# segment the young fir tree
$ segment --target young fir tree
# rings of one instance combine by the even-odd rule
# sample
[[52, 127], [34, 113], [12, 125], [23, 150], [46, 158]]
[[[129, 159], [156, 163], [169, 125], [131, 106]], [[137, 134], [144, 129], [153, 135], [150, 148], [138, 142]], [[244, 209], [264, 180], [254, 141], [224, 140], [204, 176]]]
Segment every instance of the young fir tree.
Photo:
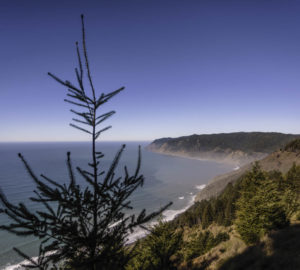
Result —
[[189, 263], [195, 258], [200, 256], [206, 253], [211, 249], [216, 246], [221, 242], [229, 240], [229, 235], [226, 233], [221, 232], [219, 233], [215, 236], [214, 235], [211, 231], [207, 230], [199, 233], [195, 233], [187, 242], [185, 242], [183, 249], [183, 253], [186, 261]]
[[296, 212], [300, 210], [300, 168], [299, 164], [298, 166], [294, 163], [290, 169], [285, 176], [285, 181], [283, 181], [285, 185], [285, 189], [283, 199], [285, 206], [286, 213], [288, 218], [291, 218]]
[[[147, 215], [145, 209], [138, 215], [126, 215], [125, 211], [132, 209], [129, 197], [137, 188], [143, 185], [144, 177], [139, 173], [141, 161], [139, 148], [137, 166], [134, 174], [130, 175], [126, 167], [124, 169], [124, 177], [115, 177], [115, 171], [125, 146], [121, 147], [107, 171], [103, 171], [99, 165], [103, 154], [96, 147], [96, 141], [102, 133], [110, 127], [99, 128], [102, 123], [115, 113], [114, 111], [99, 114], [102, 105], [124, 89], [124, 87], [110, 93], [97, 96], [92, 79], [86, 47], [84, 21], [81, 15], [83, 58], [80, 52], [78, 43], [76, 43], [77, 54], [79, 67], [75, 69], [78, 86], [49, 73], [51, 77], [68, 89], [68, 97], [65, 101], [78, 107], [81, 111], [71, 110], [76, 116], [70, 125], [86, 133], [91, 137], [92, 159], [87, 170], [77, 167], [78, 174], [85, 179], [87, 186], [84, 188], [78, 185], [75, 178], [75, 172], [72, 166], [70, 152], [67, 153], [67, 165], [69, 173], [69, 182], [63, 184], [55, 181], [44, 175], [37, 176], [32, 170], [27, 162], [20, 153], [19, 156], [36, 185], [35, 196], [29, 199], [44, 206], [44, 210], [33, 212], [22, 203], [14, 205], [9, 202], [3, 192], [0, 189], [0, 197], [3, 207], [0, 211], [8, 216], [13, 221], [9, 226], [1, 225], [0, 229], [13, 233], [20, 236], [33, 235], [41, 240], [39, 259], [34, 261], [21, 251], [14, 247], [16, 252], [31, 262], [25, 267], [30, 268], [48, 269], [50, 264], [53, 268], [59, 263], [63, 265], [68, 265], [75, 269], [123, 269], [131, 257], [134, 250], [134, 246], [129, 252], [123, 248], [129, 234], [133, 229], [160, 214], [169, 204], [158, 211]], [[88, 93], [84, 80], [88, 83], [90, 95]]]
[[237, 201], [236, 205], [237, 207], [235, 224], [242, 239], [248, 244], [252, 244], [259, 241], [260, 237], [274, 229], [279, 229], [289, 224], [288, 221], [282, 200], [282, 196], [279, 190], [279, 182], [269, 178], [268, 174], [261, 170], [258, 164], [255, 164], [252, 170], [246, 175], [242, 185], [240, 198]]
[[202, 228], [205, 229], [212, 223], [214, 219], [211, 205], [210, 202], [208, 202], [205, 207], [202, 214], [201, 221]]
[[179, 256], [178, 251], [182, 248], [183, 240], [183, 230], [176, 228], [169, 222], [165, 222], [160, 220], [158, 224], [153, 227], [149, 229], [150, 234], [146, 238], [141, 241], [137, 250], [136, 255], [130, 263], [126, 270], [173, 270], [177, 269], [175, 265], [178, 261]]

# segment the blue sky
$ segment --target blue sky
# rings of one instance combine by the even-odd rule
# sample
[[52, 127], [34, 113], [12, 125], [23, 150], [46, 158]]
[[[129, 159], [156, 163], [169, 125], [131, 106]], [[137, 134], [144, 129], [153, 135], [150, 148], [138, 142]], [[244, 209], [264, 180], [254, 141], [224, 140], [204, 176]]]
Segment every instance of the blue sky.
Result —
[[114, 108], [118, 113], [106, 122], [114, 127], [103, 135], [102, 140], [150, 140], [162, 137], [174, 137], [193, 134], [245, 131], [273, 131], [300, 134], [300, 1], [260, 1], [168, 0], [130, 0], [68, 1], [0, 0], [0, 31], [1, 35], [0, 52], [0, 141], [66, 141], [89, 140], [88, 136], [68, 126], [72, 116], [69, 105], [63, 102], [67, 91], [46, 75], [49, 70], [65, 79], [75, 82], [74, 68], [76, 64], [75, 41], [80, 40], [80, 14], [85, 13], [88, 51], [95, 85], [99, 94], [125, 86], [125, 90], [103, 108], [103, 113]]

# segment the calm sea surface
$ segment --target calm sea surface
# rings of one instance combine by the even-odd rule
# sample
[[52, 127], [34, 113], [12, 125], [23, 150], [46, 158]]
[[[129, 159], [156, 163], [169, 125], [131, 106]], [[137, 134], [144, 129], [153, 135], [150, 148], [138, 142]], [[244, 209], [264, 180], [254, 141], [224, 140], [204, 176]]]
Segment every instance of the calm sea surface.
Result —
[[[165, 219], [170, 219], [191, 205], [194, 196], [200, 188], [216, 175], [225, 173], [232, 170], [233, 166], [213, 162], [203, 161], [157, 154], [143, 149], [148, 143], [131, 142], [126, 144], [126, 148], [118, 167], [117, 172], [122, 175], [124, 166], [128, 166], [129, 172], [133, 173], [137, 162], [138, 145], [142, 145], [142, 163], [141, 172], [145, 177], [145, 185], [134, 192], [131, 198], [135, 211], [145, 208], [150, 211], [156, 210], [170, 201], [174, 204], [164, 213]], [[30, 202], [28, 198], [33, 195], [34, 184], [16, 153], [21, 152], [37, 175], [43, 174], [61, 183], [68, 182], [68, 174], [66, 164], [66, 153], [70, 150], [74, 168], [80, 166], [87, 169], [87, 164], [90, 160], [90, 143], [0, 143], [0, 187], [12, 203], [25, 202], [29, 209], [36, 209], [37, 206]], [[18, 237], [0, 230], [0, 269], [14, 269], [16, 264], [23, 260], [11, 249], [15, 246], [31, 256], [37, 255], [37, 249], [38, 241], [31, 237]], [[105, 156], [102, 160], [102, 169], [106, 170], [114, 156], [121, 146], [121, 142], [98, 143], [98, 150], [103, 152]], [[9, 224], [7, 217], [0, 213], [0, 224]], [[85, 184], [84, 180], [77, 175], [77, 183]]]

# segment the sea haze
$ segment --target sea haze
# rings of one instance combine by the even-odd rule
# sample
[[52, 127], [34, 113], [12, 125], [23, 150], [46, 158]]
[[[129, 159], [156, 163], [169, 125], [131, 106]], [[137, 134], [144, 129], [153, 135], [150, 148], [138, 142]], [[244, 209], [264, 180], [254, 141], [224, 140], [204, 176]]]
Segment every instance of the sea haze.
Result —
[[[209, 180], [215, 176], [232, 170], [234, 166], [207, 161], [202, 161], [158, 154], [147, 151], [145, 147], [149, 143], [141, 142], [126, 142], [126, 148], [118, 165], [117, 174], [122, 175], [125, 164], [133, 174], [137, 163], [138, 151], [138, 145], [142, 145], [142, 161], [141, 172], [145, 177], [145, 182], [143, 187], [136, 190], [130, 198], [135, 212], [145, 208], [150, 211], [156, 210], [171, 201], [173, 205], [164, 212], [164, 217], [168, 220], [172, 219], [179, 213], [185, 210], [192, 203], [193, 197]], [[0, 187], [12, 203], [23, 202], [32, 210], [38, 207], [27, 199], [33, 195], [34, 186], [33, 181], [28, 175], [22, 163], [16, 154], [21, 152], [37, 175], [44, 174], [50, 178], [61, 183], [68, 182], [68, 173], [66, 165], [66, 151], [71, 151], [73, 167], [80, 166], [87, 169], [87, 163], [91, 161], [90, 157], [91, 149], [90, 143], [86, 142], [70, 143], [51, 143], [0, 143]], [[19, 248], [32, 257], [36, 255], [38, 242], [31, 237], [18, 237], [0, 230], [0, 269], [14, 269], [16, 264], [23, 260], [11, 250], [14, 246]], [[119, 142], [100, 142], [97, 146], [105, 155], [100, 164], [102, 170], [107, 170], [115, 155], [123, 143]], [[0, 214], [0, 224], [8, 224], [9, 220], [5, 216]], [[143, 233], [137, 230], [131, 237], [131, 241]], [[77, 183], [86, 185], [85, 181], [77, 174]]]

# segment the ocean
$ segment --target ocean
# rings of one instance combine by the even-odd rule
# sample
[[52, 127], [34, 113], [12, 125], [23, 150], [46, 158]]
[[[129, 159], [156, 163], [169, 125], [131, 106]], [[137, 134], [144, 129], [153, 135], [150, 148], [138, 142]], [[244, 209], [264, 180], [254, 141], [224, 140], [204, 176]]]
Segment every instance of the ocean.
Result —
[[[149, 142], [126, 142], [126, 148], [123, 154], [117, 170], [118, 175], [122, 175], [126, 164], [130, 172], [134, 173], [138, 155], [138, 145], [142, 145], [142, 161], [141, 172], [145, 178], [144, 186], [137, 189], [130, 198], [135, 211], [137, 212], [145, 208], [149, 213], [172, 201], [173, 205], [163, 213], [164, 220], [171, 220], [178, 214], [182, 212], [192, 205], [195, 194], [213, 177], [233, 170], [235, 166], [219, 163], [171, 156], [150, 152], [145, 149]], [[9, 200], [14, 203], [23, 202], [31, 209], [35, 209], [39, 207], [30, 201], [29, 197], [33, 195], [34, 184], [32, 179], [28, 176], [23, 164], [17, 155], [20, 151], [37, 175], [43, 174], [61, 183], [68, 182], [68, 173], [66, 165], [66, 153], [70, 150], [73, 167], [80, 166], [87, 169], [87, 163], [91, 161], [91, 147], [89, 142], [53, 142], [49, 143], [39, 142], [34, 143], [0, 143], [0, 186]], [[24, 260], [11, 249], [15, 246], [34, 258], [37, 254], [38, 240], [32, 237], [18, 237], [5, 231], [0, 231], [0, 269], [10, 270], [18, 268], [18, 264]], [[103, 170], [107, 169], [116, 153], [124, 142], [99, 142], [96, 148], [105, 154], [100, 164]], [[133, 241], [145, 233], [141, 230], [137, 230], [130, 236], [129, 241]], [[0, 224], [10, 224], [9, 220], [4, 214], [0, 214]], [[77, 183], [85, 185], [85, 181], [80, 176], [76, 175]]]

